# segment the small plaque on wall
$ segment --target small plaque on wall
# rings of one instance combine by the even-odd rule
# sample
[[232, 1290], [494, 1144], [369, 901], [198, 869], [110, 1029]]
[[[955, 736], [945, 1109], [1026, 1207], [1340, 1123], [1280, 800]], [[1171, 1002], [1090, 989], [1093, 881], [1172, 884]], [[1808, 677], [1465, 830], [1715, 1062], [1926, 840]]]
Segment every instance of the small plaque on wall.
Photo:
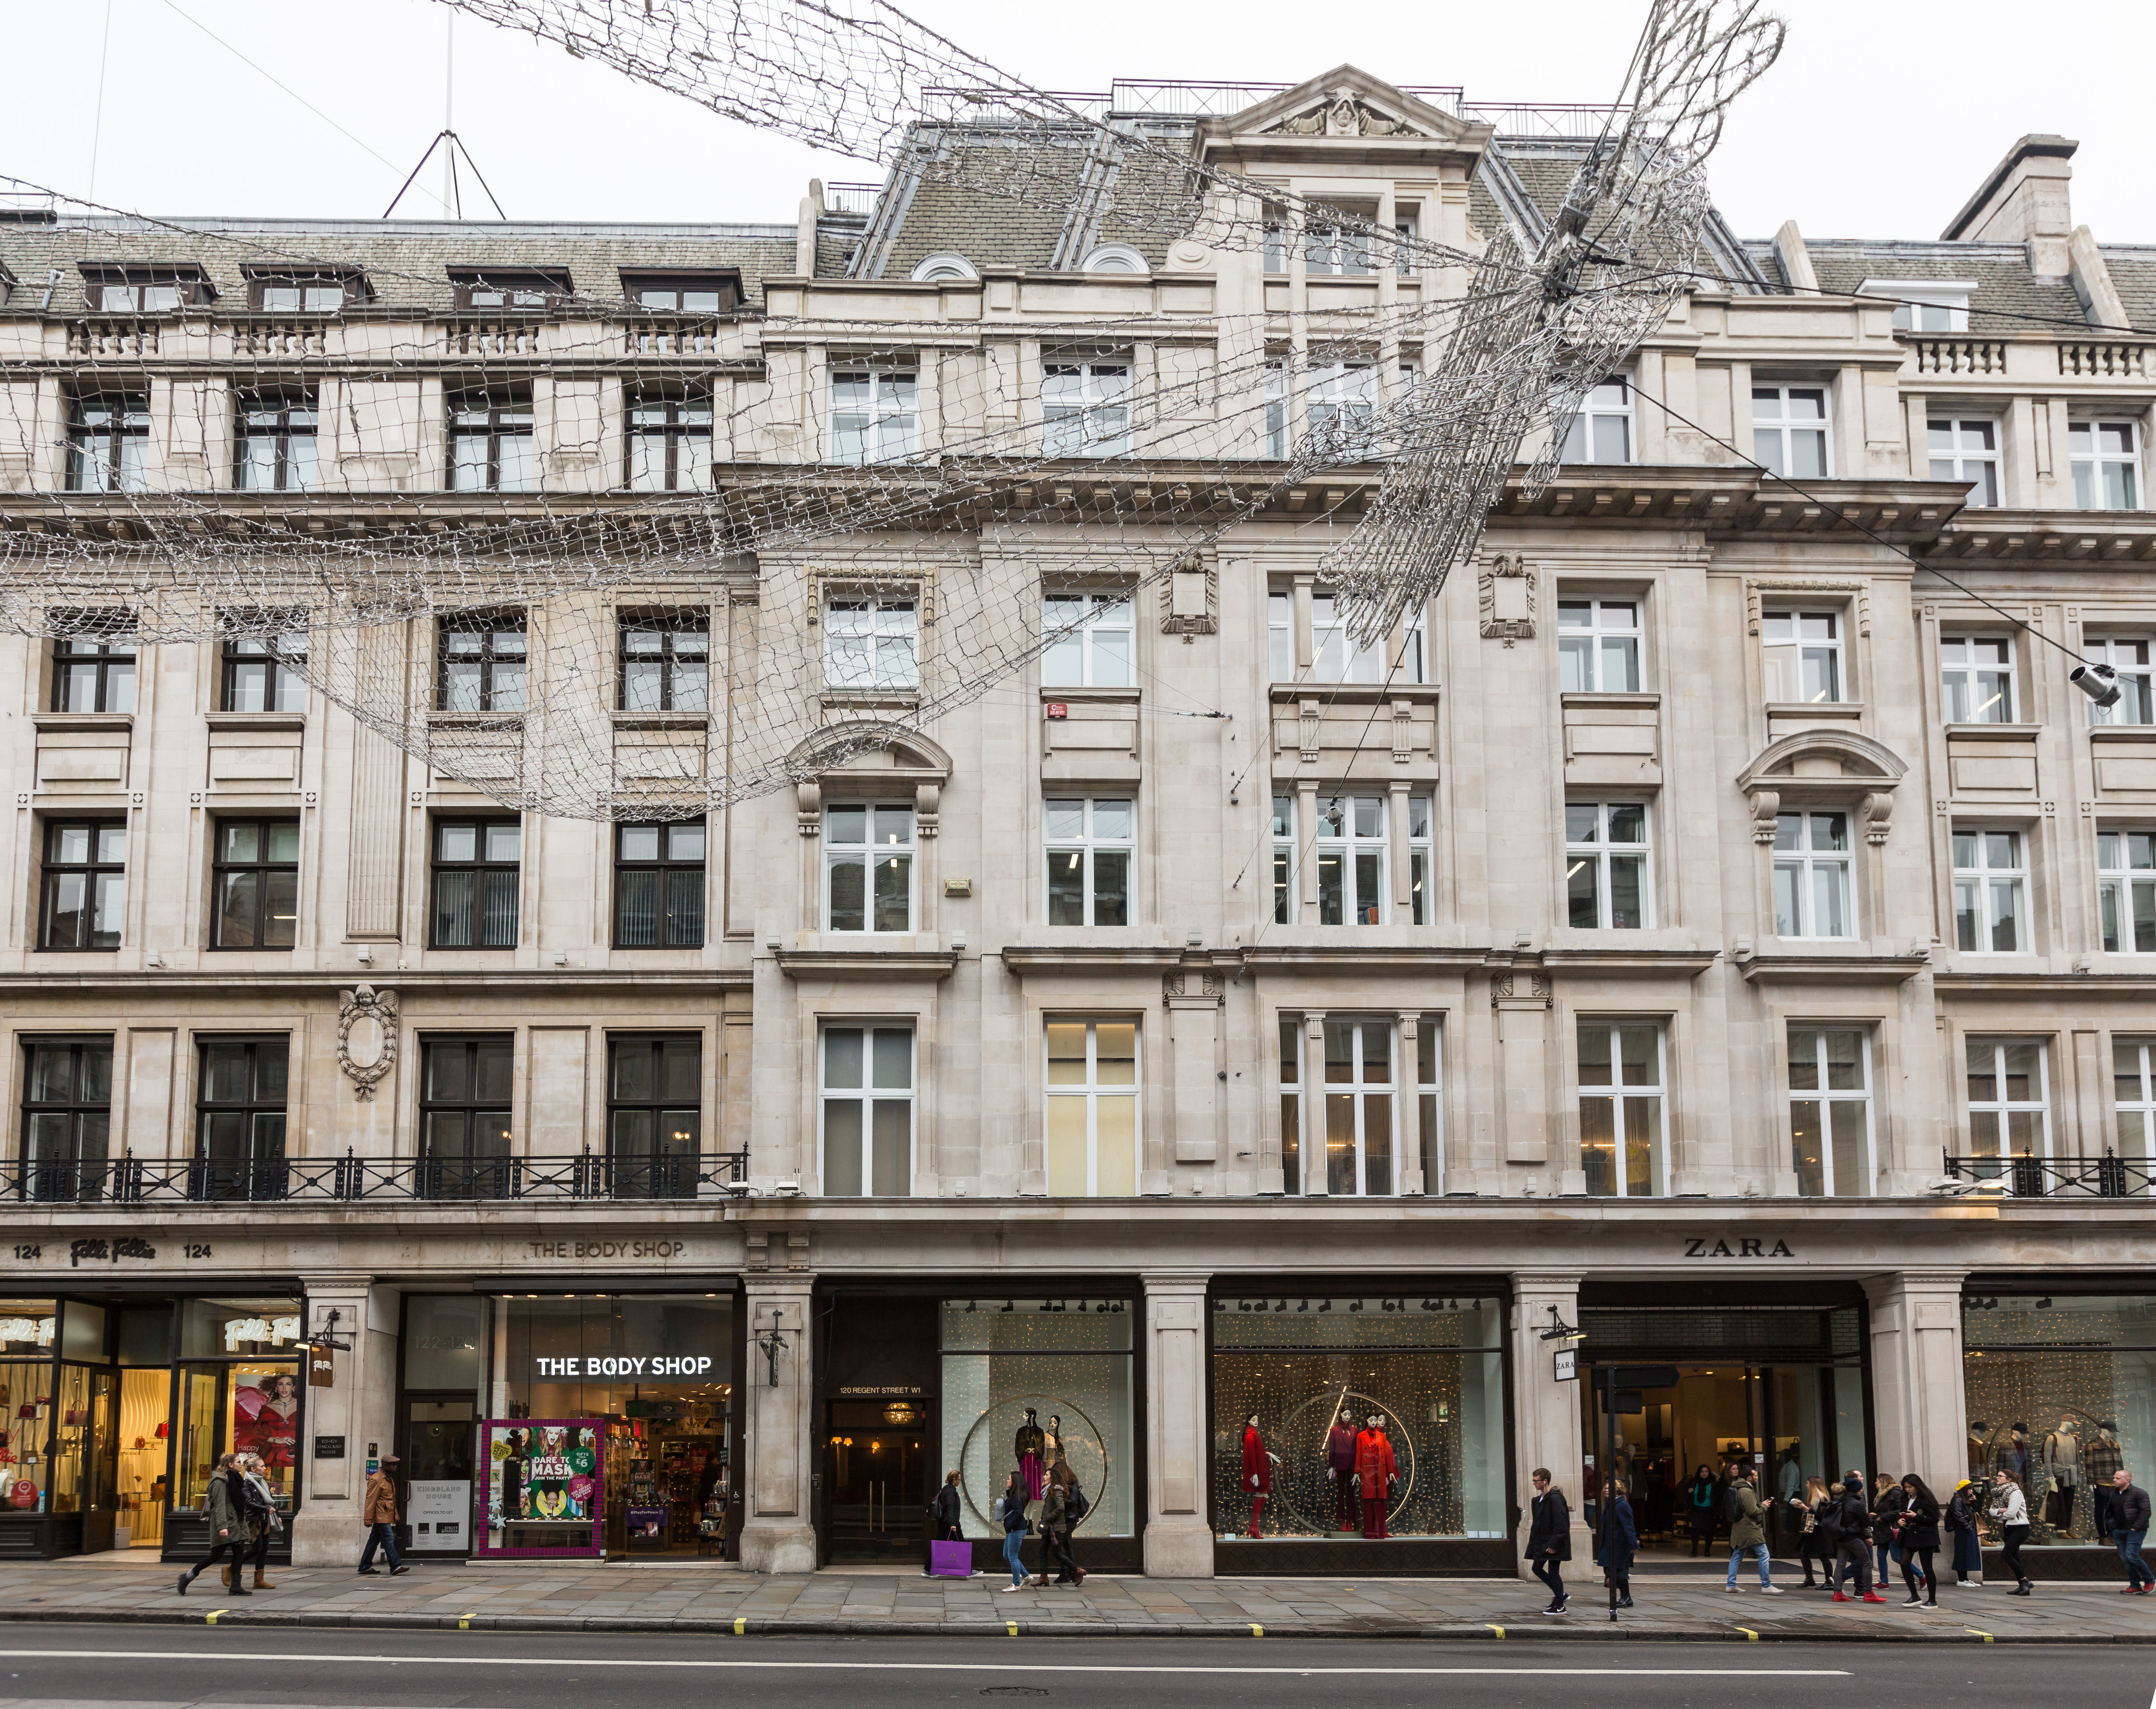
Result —
[[313, 1457], [318, 1460], [341, 1460], [346, 1458], [346, 1438], [341, 1435], [318, 1435], [314, 1438]]

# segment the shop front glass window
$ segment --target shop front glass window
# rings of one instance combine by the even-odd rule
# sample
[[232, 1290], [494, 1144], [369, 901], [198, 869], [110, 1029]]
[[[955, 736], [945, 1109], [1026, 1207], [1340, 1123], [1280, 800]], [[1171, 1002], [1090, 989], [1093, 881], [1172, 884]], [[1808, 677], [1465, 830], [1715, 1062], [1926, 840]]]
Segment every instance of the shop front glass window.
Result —
[[0, 1298], [0, 1432], [6, 1439], [0, 1449], [0, 1502], [13, 1513], [42, 1513], [50, 1511], [52, 1409], [57, 1312], [54, 1301]]
[[228, 1451], [260, 1455], [277, 1506], [289, 1515], [295, 1496], [305, 1403], [301, 1301], [290, 1297], [192, 1298], [183, 1302], [181, 1315], [181, 1443], [172, 1506], [182, 1513], [198, 1508], [218, 1455]]

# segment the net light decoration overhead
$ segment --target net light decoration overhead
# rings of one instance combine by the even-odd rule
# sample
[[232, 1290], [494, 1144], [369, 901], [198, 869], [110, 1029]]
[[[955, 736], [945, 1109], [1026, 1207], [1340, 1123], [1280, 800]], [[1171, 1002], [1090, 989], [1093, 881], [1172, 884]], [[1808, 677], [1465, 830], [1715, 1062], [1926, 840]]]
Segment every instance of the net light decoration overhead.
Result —
[[[1427, 282], [1414, 300], [1329, 316], [1300, 352], [1266, 353], [1265, 312], [1217, 316], [1219, 359], [1201, 375], [1133, 374], [1121, 402], [1139, 457], [1072, 460], [1027, 417], [1023, 381], [983, 361], [946, 378], [952, 415], [980, 423], [879, 462], [747, 460], [740, 454], [798, 430], [764, 368], [767, 352], [800, 328], [752, 310], [661, 320], [643, 301], [546, 281], [547, 318], [451, 326], [448, 333], [571, 367], [633, 357], [650, 395], [711, 395], [711, 483], [690, 490], [444, 494], [131, 490], [117, 472], [106, 490], [13, 499], [0, 541], [0, 629], [54, 639], [253, 640], [373, 731], [508, 808], [597, 819], [687, 818], [819, 775], [994, 693], [1088, 619], [1047, 620], [1036, 590], [954, 542], [971, 529], [1005, 562], [1037, 546], [1067, 575], [1111, 579], [1156, 598], [1177, 566], [1327, 470], [1355, 468], [1379, 484], [1360, 521], [1316, 520], [1355, 644], [1373, 645], [1476, 555], [1488, 514], [1531, 439], [1541, 447], [1523, 479], [1536, 491], [1554, 474], [1560, 423], [1658, 326], [1702, 264], [1705, 169], [1730, 101], [1774, 61], [1784, 28], [1752, 0], [1655, 0], [1605, 128], [1585, 152], [1559, 213], [1530, 244], [1502, 228], [1477, 254], [1394, 230], [1201, 161], [1183, 139], [1116, 125], [998, 69], [878, 0], [448, 0], [758, 129], [1031, 208], [1061, 212], [1088, 196], [1127, 245], [1193, 242], [1224, 256], [1322, 224], [1400, 257]], [[624, 781], [614, 742], [615, 606], [704, 608], [726, 586], [752, 593], [762, 612], [751, 656], [712, 655], [711, 690], [733, 689], [725, 737], [678, 774]], [[58, 198], [45, 241], [80, 264], [171, 273], [182, 252], [299, 278], [346, 278], [349, 259], [284, 248], [275, 229], [190, 227]], [[828, 580], [919, 603], [906, 694], [826, 726], [827, 646], [814, 590]], [[441, 367], [443, 326], [395, 336], [370, 322], [369, 372], [336, 386], [333, 429], [352, 448], [412, 439], [420, 389], [389, 382]], [[494, 681], [516, 680], [511, 704], [437, 717], [429, 642], [407, 646], [398, 626], [439, 619], [453, 633], [521, 611], [525, 650]], [[1422, 352], [1415, 377], [1389, 381], [1353, 432], [1324, 421], [1266, 457], [1268, 387], [1295, 385], [1394, 344]], [[217, 327], [182, 302], [159, 316], [172, 339], [198, 338], [267, 393], [295, 377], [280, 332]], [[100, 330], [80, 370], [107, 393], [163, 375], [155, 323], [136, 318]], [[916, 341], [889, 322], [818, 321], [816, 340], [874, 359], [907, 356]], [[227, 429], [210, 387], [171, 385], [167, 404], [210, 448]], [[1061, 348], [1102, 344], [1101, 322], [1028, 323], [1027, 335]], [[1002, 146], [942, 147], [952, 126]]]

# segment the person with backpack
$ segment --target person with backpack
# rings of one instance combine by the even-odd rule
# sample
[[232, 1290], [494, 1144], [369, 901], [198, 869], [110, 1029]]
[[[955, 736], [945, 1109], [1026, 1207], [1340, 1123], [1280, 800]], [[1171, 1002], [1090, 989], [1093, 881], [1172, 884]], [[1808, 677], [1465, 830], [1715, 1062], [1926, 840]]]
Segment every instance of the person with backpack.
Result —
[[[1883, 1604], [1886, 1599], [1875, 1593], [1871, 1579], [1872, 1552], [1872, 1522], [1861, 1472], [1852, 1469], [1845, 1474], [1828, 1525], [1835, 1539], [1836, 1571], [1833, 1601]], [[1861, 1594], [1853, 1599], [1845, 1588], [1853, 1578]]]
[[1766, 1511], [1773, 1504], [1771, 1499], [1763, 1502], [1754, 1486], [1755, 1469], [1748, 1464], [1732, 1468], [1724, 1511], [1730, 1516], [1730, 1552], [1725, 1588], [1729, 1594], [1743, 1594], [1737, 1582], [1739, 1566], [1747, 1554], [1756, 1555], [1760, 1594], [1779, 1594], [1783, 1593], [1772, 1584], [1765, 1529]]
[[1920, 1476], [1912, 1471], [1902, 1480], [1902, 1506], [1897, 1521], [1897, 1539], [1904, 1581], [1909, 1594], [1905, 1606], [1938, 1607], [1934, 1558], [1940, 1544], [1941, 1506]]
[[1690, 1522], [1691, 1546], [1690, 1554], [1693, 1557], [1711, 1555], [1715, 1535], [1718, 1496], [1715, 1480], [1707, 1465], [1701, 1462], [1686, 1488], [1686, 1509]]
[[1008, 1480], [1006, 1488], [994, 1505], [994, 1517], [1003, 1527], [1003, 1553], [1014, 1582], [1004, 1588], [1007, 1593], [1025, 1588], [1028, 1576], [1022, 1560], [1022, 1546], [1029, 1529], [1027, 1511], [1029, 1495], [1022, 1474], [1014, 1469]]
[[1987, 1510], [1999, 1526], [2005, 1563], [2017, 1579], [2017, 1588], [2010, 1595], [2026, 1597], [2032, 1594], [2032, 1584], [2023, 1569], [2019, 1552], [2030, 1529], [2024, 1492], [2009, 1471], [2002, 1468], [1995, 1474], [1995, 1485]]
[[205, 1559], [179, 1575], [177, 1592], [184, 1596], [197, 1577], [228, 1551], [231, 1559], [223, 1570], [223, 1580], [234, 1597], [251, 1594], [244, 1583], [244, 1558], [253, 1537], [248, 1519], [243, 1475], [236, 1464], [239, 1455], [228, 1452], [219, 1455], [210, 1478], [201, 1511], [208, 1523], [212, 1544]]
[[1957, 1588], [1982, 1583], [1982, 1552], [1979, 1530], [1978, 1506], [1982, 1492], [1970, 1479], [1961, 1479], [1947, 1504], [1944, 1527], [1952, 1538], [1952, 1563]]

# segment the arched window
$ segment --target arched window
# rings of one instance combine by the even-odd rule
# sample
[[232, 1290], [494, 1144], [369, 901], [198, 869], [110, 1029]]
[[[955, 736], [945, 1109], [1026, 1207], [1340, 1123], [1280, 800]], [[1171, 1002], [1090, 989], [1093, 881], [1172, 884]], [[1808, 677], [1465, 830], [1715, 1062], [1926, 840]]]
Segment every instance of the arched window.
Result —
[[926, 257], [915, 267], [911, 276], [914, 282], [932, 282], [978, 280], [978, 270], [965, 256], [952, 252], [940, 252]]
[[1081, 270], [1088, 273], [1114, 273], [1147, 275], [1150, 269], [1143, 255], [1133, 247], [1125, 244], [1111, 243], [1097, 245], [1084, 259]]

